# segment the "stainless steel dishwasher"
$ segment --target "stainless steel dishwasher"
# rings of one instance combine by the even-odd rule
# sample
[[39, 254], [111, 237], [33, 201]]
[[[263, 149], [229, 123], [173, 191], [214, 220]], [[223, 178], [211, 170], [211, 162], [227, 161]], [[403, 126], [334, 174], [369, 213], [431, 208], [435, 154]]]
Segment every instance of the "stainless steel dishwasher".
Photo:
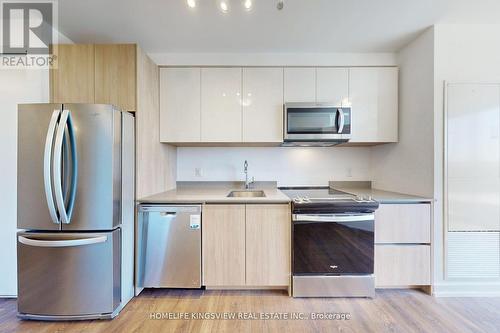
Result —
[[177, 206], [165, 205], [140, 205], [139, 210], [138, 247], [140, 252], [138, 258], [138, 286], [146, 288], [201, 288], [201, 205], [182, 205]]

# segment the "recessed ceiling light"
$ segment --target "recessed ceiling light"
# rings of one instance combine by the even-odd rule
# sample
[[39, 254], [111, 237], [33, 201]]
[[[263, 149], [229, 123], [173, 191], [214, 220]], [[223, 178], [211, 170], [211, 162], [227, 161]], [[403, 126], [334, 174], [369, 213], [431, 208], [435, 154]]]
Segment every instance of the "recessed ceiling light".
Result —
[[191, 8], [195, 8], [196, 6], [196, 0], [187, 0], [187, 5]]
[[248, 11], [252, 9], [252, 0], [244, 0], [243, 4], [245, 9], [246, 10]]
[[223, 13], [227, 13], [229, 9], [228, 3], [225, 1], [220, 1], [219, 4], [220, 9]]

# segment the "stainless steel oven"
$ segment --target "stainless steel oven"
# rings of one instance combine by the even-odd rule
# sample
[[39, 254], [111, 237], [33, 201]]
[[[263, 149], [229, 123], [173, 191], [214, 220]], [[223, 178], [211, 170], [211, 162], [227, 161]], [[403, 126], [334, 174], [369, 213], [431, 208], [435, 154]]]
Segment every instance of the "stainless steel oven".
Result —
[[335, 142], [339, 143], [348, 141], [351, 137], [351, 108], [326, 104], [308, 103], [286, 103], [284, 106], [284, 142]]
[[293, 232], [293, 297], [374, 297], [374, 213], [336, 213], [334, 214], [292, 214]]

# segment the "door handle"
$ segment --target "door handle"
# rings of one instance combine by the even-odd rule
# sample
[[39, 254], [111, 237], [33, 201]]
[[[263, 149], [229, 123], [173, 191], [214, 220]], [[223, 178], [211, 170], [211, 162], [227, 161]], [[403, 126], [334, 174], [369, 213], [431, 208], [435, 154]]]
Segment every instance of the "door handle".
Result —
[[103, 235], [103, 236], [94, 237], [90, 238], [74, 239], [68, 240], [42, 240], [32, 239], [27, 237], [21, 236], [17, 236], [20, 243], [30, 246], [39, 247], [71, 247], [102, 243], [107, 242], [107, 236]]
[[165, 217], [174, 217], [178, 214], [175, 212], [160, 212], [160, 216]]
[[342, 109], [340, 108], [336, 110], [339, 114], [339, 118], [338, 131], [337, 131], [340, 135], [343, 132], [345, 119], [344, 113]]
[[75, 202], [77, 185], [78, 175], [78, 158], [76, 144], [76, 137], [72, 119], [71, 112], [68, 112], [67, 126], [68, 128], [68, 137], [70, 145], [71, 153], [71, 163], [72, 167], [71, 182], [68, 201], [67, 206], [67, 215], [68, 223], [70, 223], [72, 215]]
[[49, 124], [45, 143], [43, 168], [45, 193], [50, 216], [54, 224], [59, 224], [59, 220], [55, 205], [53, 196], [52, 179], [51, 173], [52, 161], [52, 148], [56, 126], [60, 111], [58, 110], [54, 110], [51, 117]]
[[352, 215], [344, 215], [346, 216], [338, 215], [318, 215], [296, 214], [292, 214], [292, 221], [317, 222], [358, 222], [371, 221], [375, 219], [374, 214]]
[[65, 224], [69, 224], [69, 221], [64, 201], [62, 185], [61, 179], [62, 177], [62, 171], [61, 164], [62, 150], [64, 133], [68, 119], [69, 114], [69, 110], [63, 110], [60, 119], [58, 127], [56, 133], [54, 148], [54, 156], [53, 160], [52, 173], [55, 190], [55, 197], [56, 203], [59, 213], [60, 222]]

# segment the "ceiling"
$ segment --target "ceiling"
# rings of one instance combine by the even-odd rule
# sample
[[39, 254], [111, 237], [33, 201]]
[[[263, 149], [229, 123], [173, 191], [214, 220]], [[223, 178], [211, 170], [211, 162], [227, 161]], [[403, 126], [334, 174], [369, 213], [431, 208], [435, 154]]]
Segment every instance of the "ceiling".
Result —
[[198, 4], [194, 10], [188, 7], [185, 0], [59, 0], [59, 30], [76, 43], [91, 42], [101, 43], [114, 42], [137, 42], [147, 53], [245, 53], [316, 52], [320, 53], [343, 52], [392, 52], [398, 50], [426, 28], [436, 23], [477, 23], [500, 24], [500, 1], [496, 0], [285, 0], [285, 8], [281, 11], [276, 10], [276, 0], [253, 0], [253, 9], [248, 12], [243, 9], [242, 0], [229, 0], [230, 9], [229, 13], [222, 13], [218, 8], [216, 0], [197, 0]]

